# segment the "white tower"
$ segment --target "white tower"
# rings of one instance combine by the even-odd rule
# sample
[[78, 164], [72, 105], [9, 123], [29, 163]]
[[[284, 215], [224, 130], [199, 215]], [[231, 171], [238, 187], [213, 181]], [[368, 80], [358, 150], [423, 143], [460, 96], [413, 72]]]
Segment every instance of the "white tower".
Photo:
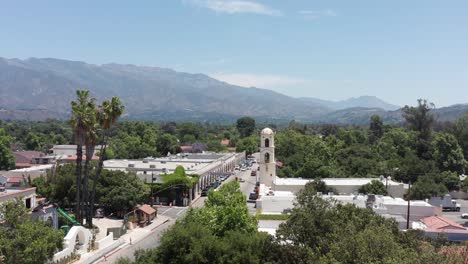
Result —
[[274, 132], [269, 128], [265, 128], [261, 131], [260, 155], [260, 183], [273, 188], [274, 180], [276, 177], [276, 165], [274, 148]]

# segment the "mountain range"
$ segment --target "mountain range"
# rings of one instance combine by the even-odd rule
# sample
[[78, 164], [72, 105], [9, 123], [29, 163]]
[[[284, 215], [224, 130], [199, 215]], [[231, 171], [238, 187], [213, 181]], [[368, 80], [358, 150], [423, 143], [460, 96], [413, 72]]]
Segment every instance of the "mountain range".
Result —
[[[0, 119], [13, 120], [43, 120], [47, 118], [68, 118], [70, 109], [70, 101], [74, 99], [76, 89], [88, 89], [94, 97], [100, 100], [114, 96], [120, 97], [126, 107], [124, 118], [141, 120], [208, 121], [231, 122], [241, 116], [251, 116], [261, 121], [284, 121], [293, 120], [307, 122], [329, 122], [343, 124], [361, 124], [368, 123], [369, 117], [375, 113], [382, 115], [386, 122], [401, 122], [400, 107], [387, 103], [374, 96], [364, 96], [336, 102], [312, 98], [295, 98], [266, 89], [241, 87], [220, 81], [203, 74], [194, 74], [179, 72], [164, 68], [117, 64], [94, 65], [82, 62], [47, 58], [32, 58], [24, 60], [0, 58]], [[468, 110], [468, 105], [459, 105], [454, 108], [447, 108], [443, 110], [445, 120], [452, 120]]]

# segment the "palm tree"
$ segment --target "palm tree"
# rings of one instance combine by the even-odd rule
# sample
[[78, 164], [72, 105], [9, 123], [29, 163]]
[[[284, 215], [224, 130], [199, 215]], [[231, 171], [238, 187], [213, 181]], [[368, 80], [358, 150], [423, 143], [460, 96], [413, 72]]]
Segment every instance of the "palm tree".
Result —
[[[117, 120], [122, 114], [124, 110], [124, 107], [118, 97], [114, 97], [109, 101], [104, 101], [98, 110], [98, 121], [103, 128], [99, 161], [95, 174], [93, 178], [93, 186], [91, 194], [90, 205], [90, 210], [92, 215], [94, 212], [94, 205], [96, 189], [97, 183], [102, 170], [103, 165], [103, 161], [104, 161], [111, 127], [115, 124]], [[90, 217], [90, 226], [92, 226], [92, 217]]]
[[90, 125], [96, 117], [93, 115], [94, 107], [94, 99], [90, 99], [89, 95], [89, 91], [85, 90], [77, 90], [76, 93], [78, 101], [71, 101], [72, 111], [71, 124], [74, 134], [75, 144], [77, 145], [76, 160], [76, 191], [75, 212], [78, 222], [82, 223], [83, 218], [82, 209], [83, 196], [86, 196], [86, 192], [83, 193], [82, 186], [82, 168], [83, 146], [85, 144], [87, 136], [87, 131]]
[[75, 210], [75, 215], [77, 220], [81, 223], [81, 186], [82, 164], [82, 147], [84, 143], [84, 139], [86, 132], [85, 124], [84, 120], [87, 112], [86, 107], [86, 103], [89, 97], [89, 92], [87, 91], [77, 90], [76, 93], [78, 100], [71, 102], [72, 112], [71, 121], [70, 119], [71, 126], [74, 132], [74, 139], [77, 146], [76, 157], [76, 187]]
[[[88, 119], [86, 125], [85, 147], [86, 157], [84, 168], [85, 173], [83, 181], [83, 197], [85, 217], [87, 225], [90, 225], [92, 221], [92, 212], [90, 206], [89, 179], [90, 163], [92, 159], [94, 152], [98, 136], [97, 135], [99, 129], [97, 122], [97, 113], [94, 102], [94, 99], [91, 99], [89, 103], [89, 112]], [[93, 226], [89, 226], [90, 228]]]

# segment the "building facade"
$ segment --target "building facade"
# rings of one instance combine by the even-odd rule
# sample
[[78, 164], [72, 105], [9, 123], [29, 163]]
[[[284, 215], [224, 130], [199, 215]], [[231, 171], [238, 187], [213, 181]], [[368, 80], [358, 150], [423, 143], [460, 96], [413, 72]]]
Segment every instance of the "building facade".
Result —
[[269, 128], [264, 128], [261, 132], [260, 138], [261, 142], [260, 143], [260, 159], [259, 163], [260, 169], [259, 173], [260, 179], [260, 183], [270, 187], [273, 187], [276, 176], [276, 166], [275, 155], [274, 136], [274, 132]]

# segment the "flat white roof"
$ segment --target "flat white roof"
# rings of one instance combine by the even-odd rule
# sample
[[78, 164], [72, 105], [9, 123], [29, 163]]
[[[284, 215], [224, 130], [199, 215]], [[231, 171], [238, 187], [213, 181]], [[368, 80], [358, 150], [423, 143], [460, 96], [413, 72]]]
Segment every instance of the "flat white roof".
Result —
[[[332, 186], [360, 186], [369, 183], [373, 180], [381, 180], [378, 178], [323, 178], [322, 181], [324, 181], [327, 185]], [[295, 185], [302, 186], [308, 183], [313, 181], [313, 179], [293, 178], [282, 178], [276, 177], [275, 181], [275, 185]], [[388, 185], [399, 185], [404, 183], [396, 182], [388, 179]], [[387, 184], [386, 180], [383, 180], [382, 183]]]
[[[146, 171], [150, 172], [152, 171], [159, 172], [165, 169], [170, 173], [174, 171], [177, 166], [183, 166], [187, 173], [194, 174], [202, 174], [217, 166], [222, 165], [225, 160], [235, 157], [235, 154], [230, 153], [228, 154], [192, 154], [187, 157], [178, 156], [174, 156], [162, 158], [147, 158], [140, 160], [113, 159], [104, 161], [104, 169], [125, 170]], [[156, 168], [150, 168], [150, 165], [154, 165]], [[133, 167], [129, 167], [129, 164], [133, 164]]]
[[[153, 170], [157, 170], [162, 171], [164, 168], [168, 171], [174, 171], [177, 166], [182, 166], [188, 172], [196, 172], [204, 167], [209, 165], [209, 163], [196, 162], [182, 162], [174, 160], [165, 162], [165, 163], [153, 161], [143, 162], [143, 160], [118, 160], [112, 159], [114, 160], [108, 160], [104, 161], [104, 168], [109, 169], [129, 169], [142, 170], [146, 169], [149, 171]], [[129, 167], [129, 164], [133, 164], [135, 167]], [[150, 168], [150, 165], [154, 165], [156, 168]]]
[[[367, 200], [367, 195], [331, 195], [323, 194], [320, 198], [327, 199], [333, 199], [340, 202], [352, 203], [359, 206], [363, 206]], [[388, 205], [407, 206], [408, 202], [401, 198], [395, 198], [388, 196], [375, 195], [376, 201], [377, 204]], [[262, 196], [262, 198], [271, 199], [275, 197], [280, 197], [284, 199], [295, 199], [296, 196], [292, 192], [282, 191], [283, 192], [276, 191], [274, 196]], [[414, 200], [409, 202], [412, 207], [413, 206], [432, 207], [432, 205], [424, 201], [420, 200]]]
[[45, 165], [31, 166], [33, 167], [19, 169], [11, 170], [13, 172], [27, 172], [38, 171], [50, 169], [53, 167], [53, 164], [43, 164]]

